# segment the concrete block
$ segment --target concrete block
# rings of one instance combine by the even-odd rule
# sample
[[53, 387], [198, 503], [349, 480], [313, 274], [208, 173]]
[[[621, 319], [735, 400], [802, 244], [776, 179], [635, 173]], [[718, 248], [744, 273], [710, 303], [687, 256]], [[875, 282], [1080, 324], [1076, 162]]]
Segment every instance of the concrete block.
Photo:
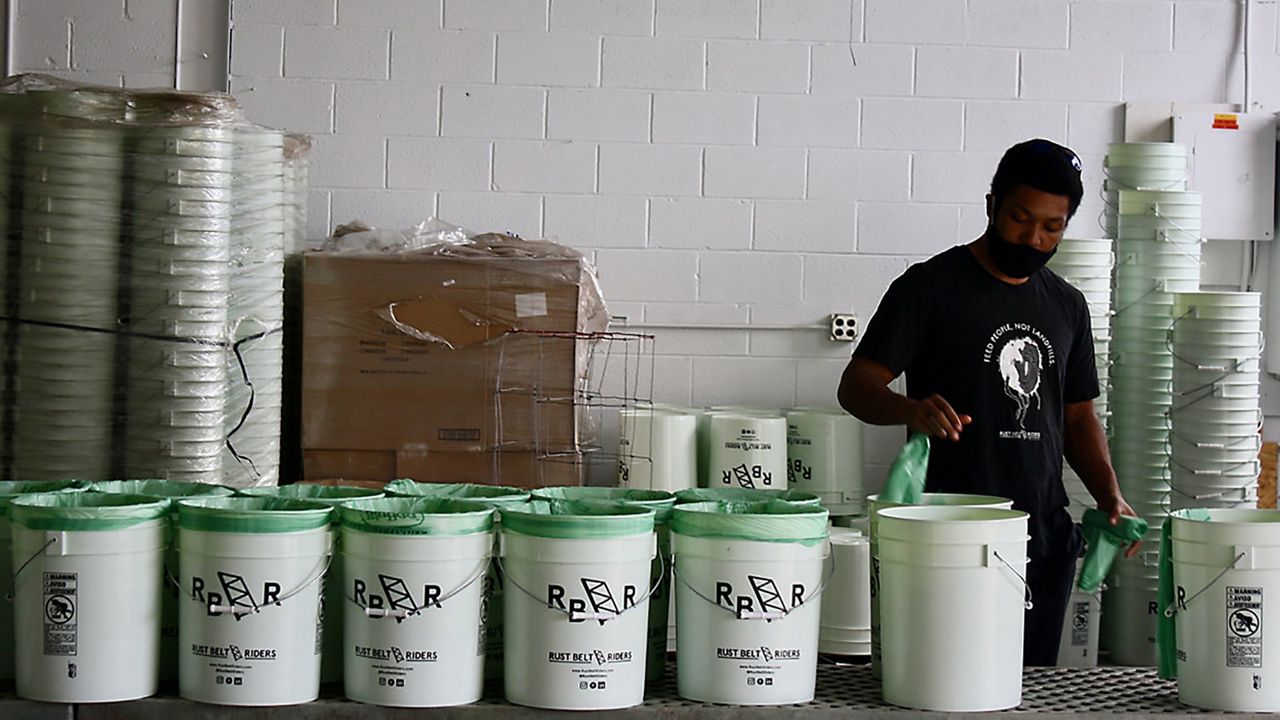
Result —
[[796, 403], [800, 406], [838, 407], [836, 395], [841, 375], [847, 363], [847, 358], [840, 359], [797, 359], [797, 376]]
[[353, 190], [337, 189], [330, 192], [332, 215], [339, 224], [358, 219], [380, 228], [395, 230], [407, 229], [436, 214], [436, 193], [431, 191], [377, 190]]
[[1074, 50], [1098, 50], [1132, 52], [1159, 52], [1172, 50], [1174, 2], [1143, 2], [1123, 1], [1119, 2], [1079, 2], [1071, 4], [1070, 27], [1070, 47]]
[[699, 273], [699, 300], [708, 302], [786, 304], [799, 302], [802, 294], [802, 264], [799, 255], [750, 252], [703, 252], [701, 258]]
[[436, 136], [439, 129], [439, 89], [438, 85], [390, 81], [381, 83], [338, 83], [336, 91], [335, 126], [337, 133], [374, 133], [394, 135]]
[[667, 144], [752, 144], [755, 131], [755, 99], [752, 95], [719, 93], [661, 92], [653, 94], [653, 121], [652, 134], [653, 142]]
[[1068, 111], [1066, 103], [1048, 103], [1017, 101], [1013, 102], [983, 102], [973, 101], [965, 104], [965, 149], [971, 151], [1002, 152], [1013, 144], [1030, 138], [1041, 137], [1065, 144], [1068, 133], [1067, 121]]
[[393, 189], [486, 191], [490, 189], [490, 143], [485, 141], [430, 138], [392, 137], [389, 141], [387, 165], [387, 186]]
[[393, 31], [391, 43], [391, 78], [396, 81], [410, 82], [437, 81], [451, 83], [490, 83], [494, 81], [495, 69], [496, 37], [492, 32], [447, 30], [439, 31]]
[[842, 203], [812, 201], [756, 201], [753, 248], [760, 251], [853, 253], [855, 249], [856, 215], [857, 203], [852, 198]]
[[945, 153], [921, 152], [915, 154], [912, 169], [912, 199], [917, 202], [948, 203], [980, 202], [989, 189], [991, 179], [1002, 153]]
[[[1174, 7], [1174, 28], [1173, 49], [1178, 52], [1231, 53], [1241, 51], [1243, 12], [1243, 3], [1175, 2]], [[1273, 4], [1255, 2], [1251, 22], [1253, 26], [1251, 42], [1253, 48], [1272, 49], [1276, 47], [1277, 31], [1277, 7]]]
[[257, 23], [295, 26], [300, 25], [334, 25], [336, 20], [336, 0], [237, 0], [231, 4], [232, 19], [233, 23]]
[[165, 72], [171, 81], [175, 63], [174, 48], [176, 41], [176, 7], [166, 13], [126, 18], [72, 20], [71, 68], [98, 71], [115, 71], [124, 74]]
[[602, 291], [607, 299], [638, 300], [693, 301], [697, 299], [698, 259], [697, 254], [689, 251], [655, 250], [601, 249], [595, 255]]
[[605, 37], [603, 41], [601, 84], [606, 87], [689, 90], [702, 89], [705, 85], [704, 44], [700, 41], [677, 38], [651, 38]]
[[1122, 56], [1118, 53], [1073, 51], [1049, 50], [1023, 51], [1022, 56], [1022, 71], [1020, 93], [1021, 99], [1075, 101], [1120, 101], [1122, 97]]
[[231, 91], [254, 122], [273, 127], [287, 128], [292, 132], [326, 134], [333, 131], [334, 88], [331, 82], [284, 79], [254, 78], [231, 78]]
[[804, 96], [777, 95], [760, 97], [757, 122], [757, 144], [764, 146], [835, 147], [856, 147], [859, 135], [860, 101], [852, 97]]
[[445, 0], [444, 11], [444, 26], [451, 29], [526, 32], [547, 30], [548, 14], [548, 0]]
[[851, 3], [844, 0], [761, 0], [760, 38], [768, 40], [832, 41], [849, 43], [861, 39], [862, 27], [862, 12], [861, 3]]
[[547, 135], [549, 139], [579, 140], [647, 142], [650, 137], [650, 94], [640, 92], [599, 90], [553, 89], [548, 92], [547, 104]]
[[966, 45], [1024, 48], [1067, 48], [1068, 40], [1070, 3], [1066, 0], [968, 0], [966, 14]]
[[308, 192], [307, 224], [305, 247], [314, 247], [319, 245], [322, 240], [328, 236], [335, 225], [332, 220], [330, 191], [312, 190]]
[[341, 135], [326, 135], [314, 137], [310, 158], [310, 185], [319, 188], [379, 188], [384, 186], [384, 175], [386, 167], [385, 140], [382, 136], [345, 134]]
[[1068, 145], [1078, 153], [1105, 154], [1108, 143], [1123, 141], [1124, 107], [1109, 103], [1071, 103], [1068, 109], [1068, 128], [1067, 133]]
[[231, 39], [230, 74], [234, 76], [277, 78], [283, 75], [284, 27], [276, 25], [257, 25], [245, 23], [237, 23], [231, 29]]
[[586, 87], [599, 85], [600, 63], [600, 38], [592, 36], [567, 34], [529, 33], [501, 33], [497, 42], [497, 83], [504, 85], [526, 85]]
[[557, 0], [551, 4], [551, 15], [550, 26], [553, 33], [580, 33], [590, 35], [652, 35], [654, 23], [654, 0]]
[[438, 216], [476, 232], [506, 232], [529, 238], [542, 237], [542, 199], [540, 195], [490, 192], [478, 193], [456, 192], [440, 192], [438, 203]]
[[796, 360], [784, 358], [730, 358], [700, 357], [694, 359], [693, 378], [693, 402], [700, 406], [723, 404], [742, 405], [765, 408], [789, 407], [795, 405]]
[[857, 243], [859, 253], [902, 256], [907, 255], [931, 255], [956, 244], [959, 214], [955, 205], [944, 205], [881, 203], [863, 203], [859, 204]]
[[443, 15], [443, 0], [340, 0], [337, 15], [339, 26], [358, 26], [400, 30], [406, 32], [417, 30], [439, 29], [442, 25]]
[[709, 197], [760, 198], [802, 198], [804, 194], [805, 170], [805, 152], [799, 148], [743, 148], [715, 147], [706, 149], [704, 184], [704, 194]]
[[745, 330], [749, 324], [751, 313], [750, 305], [741, 304], [646, 302], [644, 318], [646, 323], [742, 325]]
[[850, 95], [862, 97], [911, 95], [913, 91], [915, 54], [911, 46], [878, 45], [862, 43], [853, 45], [843, 44], [820, 44], [812, 46], [811, 92], [816, 95]]
[[597, 147], [593, 144], [562, 142], [529, 142], [497, 141], [494, 148], [493, 189], [508, 192], [543, 192], [588, 193], [595, 191]]
[[870, 98], [863, 101], [863, 109], [861, 133], [862, 147], [873, 149], [936, 150], [959, 150], [963, 143], [963, 102], [944, 100]]
[[905, 201], [909, 198], [911, 154], [904, 151], [890, 151], [814, 149], [809, 151], [807, 196], [810, 200], [825, 201]]
[[465, 137], [491, 139], [509, 138], [536, 139], [544, 137], [545, 91], [539, 89], [484, 86], [447, 86], [443, 87], [441, 134], [446, 137]]
[[752, 203], [747, 201], [705, 198], [655, 198], [650, 201], [649, 234], [649, 245], [653, 247], [726, 250], [751, 248], [752, 234]]
[[946, 47], [922, 47], [917, 50], [916, 67], [916, 95], [929, 97], [978, 98], [1015, 98], [1018, 92], [1018, 51], [1009, 49]]
[[807, 90], [809, 79], [809, 50], [806, 44], [782, 42], [744, 42], [723, 41], [707, 43], [707, 89], [729, 92], [802, 93]]
[[285, 34], [284, 73], [285, 77], [311, 79], [354, 79], [383, 80], [388, 78], [390, 37], [389, 31], [375, 28], [361, 28], [298, 26], [287, 26]]
[[696, 2], [658, 2], [655, 27], [657, 35], [699, 38], [754, 38], [758, 36], [758, 0], [700, 0]]
[[850, 312], [858, 316], [862, 327], [874, 311], [892, 280], [906, 270], [909, 262], [902, 256], [869, 256], [846, 254], [837, 256], [825, 255], [804, 255], [803, 260], [803, 301], [806, 306], [828, 308], [827, 313]]
[[1243, 74], [1237, 56], [1219, 53], [1132, 53], [1125, 56], [1124, 78], [1125, 100], [1129, 102], [1157, 101], [1162, 102], [1215, 103], [1238, 102], [1243, 95]]
[[666, 196], [696, 196], [701, 194], [702, 162], [702, 151], [699, 147], [638, 144], [602, 144], [600, 148], [600, 193], [608, 195], [630, 194]]
[[610, 197], [594, 195], [547, 195], [544, 200], [544, 236], [570, 246], [578, 248], [643, 248], [646, 244], [647, 200], [639, 197]]
[[957, 34], [965, 23], [965, 0], [865, 0], [864, 41], [882, 43], [931, 44], [941, 45], [956, 42]]

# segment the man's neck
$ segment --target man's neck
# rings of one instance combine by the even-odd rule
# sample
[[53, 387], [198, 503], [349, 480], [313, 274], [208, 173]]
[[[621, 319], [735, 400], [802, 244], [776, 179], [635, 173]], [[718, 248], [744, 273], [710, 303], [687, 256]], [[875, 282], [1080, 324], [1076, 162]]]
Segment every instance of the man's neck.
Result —
[[1012, 285], [1020, 285], [1026, 283], [1030, 278], [1015, 278], [1002, 273], [992, 259], [988, 247], [986, 235], [984, 234], [971, 242], [966, 247], [982, 267], [991, 275], [1002, 282]]

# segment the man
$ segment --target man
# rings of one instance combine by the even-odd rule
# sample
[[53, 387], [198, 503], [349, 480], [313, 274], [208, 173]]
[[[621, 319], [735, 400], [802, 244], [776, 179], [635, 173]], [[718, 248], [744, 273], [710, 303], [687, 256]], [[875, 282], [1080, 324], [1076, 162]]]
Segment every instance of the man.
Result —
[[[842, 406], [866, 423], [903, 426], [932, 436], [926, 490], [1004, 496], [1030, 515], [1027, 578], [1035, 606], [1026, 614], [1024, 664], [1056, 665], [1059, 638], [1082, 539], [1066, 511], [1067, 499], [1061, 479], [1063, 455], [1087, 486], [1100, 508], [1114, 519], [1134, 514], [1121, 495], [1092, 401], [1099, 394], [1088, 308], [1082, 294], [1044, 266], [1055, 251], [1083, 196], [1080, 161], [1071, 150], [1041, 138], [1014, 145], [1001, 159], [986, 197], [988, 226], [982, 237], [914, 265], [891, 284], [844, 373], [837, 393]], [[907, 396], [894, 393], [887, 385], [905, 371]]]

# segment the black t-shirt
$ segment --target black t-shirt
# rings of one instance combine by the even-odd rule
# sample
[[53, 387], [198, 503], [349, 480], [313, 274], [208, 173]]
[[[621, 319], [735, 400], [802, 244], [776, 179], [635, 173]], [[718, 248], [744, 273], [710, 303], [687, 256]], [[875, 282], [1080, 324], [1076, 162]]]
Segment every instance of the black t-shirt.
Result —
[[1064, 404], [1094, 399], [1099, 393], [1088, 307], [1082, 293], [1045, 267], [1019, 286], [1002, 282], [984, 269], [966, 246], [957, 246], [910, 268], [892, 283], [853, 354], [881, 363], [896, 375], [905, 371], [908, 397], [919, 399], [937, 393], [959, 413], [974, 418], [957, 440], [932, 438], [927, 491], [989, 494], [1012, 499], [1015, 508], [1030, 513], [1031, 558], [1058, 558], [1078, 550], [1078, 536], [1065, 509], [1068, 501], [1062, 484]]

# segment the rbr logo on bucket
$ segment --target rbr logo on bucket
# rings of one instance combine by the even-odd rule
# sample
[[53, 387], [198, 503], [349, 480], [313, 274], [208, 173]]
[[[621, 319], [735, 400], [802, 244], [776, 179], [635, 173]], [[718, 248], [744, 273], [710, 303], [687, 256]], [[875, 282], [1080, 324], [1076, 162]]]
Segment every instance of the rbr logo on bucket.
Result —
[[[263, 583], [260, 603], [256, 601], [245, 579], [237, 574], [217, 571], [221, 593], [207, 590], [207, 582], [203, 577], [192, 576], [192, 586], [191, 597], [206, 606], [208, 615], [216, 616], [222, 613], [218, 609], [228, 605], [233, 608], [243, 608], [254, 610], [263, 606], [280, 603], [282, 586], [279, 582], [267, 581]], [[237, 622], [241, 619], [242, 613], [232, 613]]]
[[353, 601], [362, 608], [396, 610], [404, 612], [395, 616], [397, 624], [403, 622], [406, 616], [416, 615], [423, 610], [442, 607], [443, 596], [441, 586], [429, 583], [423, 584], [420, 598], [414, 596], [409, 587], [407, 581], [400, 577], [378, 574], [378, 580], [382, 591], [381, 595], [369, 591], [369, 582], [359, 578], [353, 580]]
[[755, 575], [746, 575], [752, 595], [735, 594], [732, 583], [718, 580], [715, 584], [715, 600], [716, 604], [733, 611], [740, 619], [763, 616], [768, 621], [782, 618], [791, 610], [805, 603], [805, 586], [801, 583], [792, 583], [790, 590], [790, 607], [787, 606], [787, 599], [783, 597], [774, 579]]
[[722, 485], [732, 486], [736, 483], [740, 487], [748, 489], [755, 489], [759, 486], [769, 487], [773, 485], [772, 478], [772, 473], [767, 471], [763, 466], [758, 464], [747, 467], [745, 463], [722, 471]]
[[568, 597], [566, 587], [558, 584], [548, 584], [546, 606], [569, 614], [571, 622], [583, 622], [590, 619], [595, 619], [602, 625], [608, 620], [636, 605], [639, 600], [637, 586], [629, 584], [623, 585], [622, 601], [621, 608], [607, 581], [588, 578], [578, 578], [586, 597]]

